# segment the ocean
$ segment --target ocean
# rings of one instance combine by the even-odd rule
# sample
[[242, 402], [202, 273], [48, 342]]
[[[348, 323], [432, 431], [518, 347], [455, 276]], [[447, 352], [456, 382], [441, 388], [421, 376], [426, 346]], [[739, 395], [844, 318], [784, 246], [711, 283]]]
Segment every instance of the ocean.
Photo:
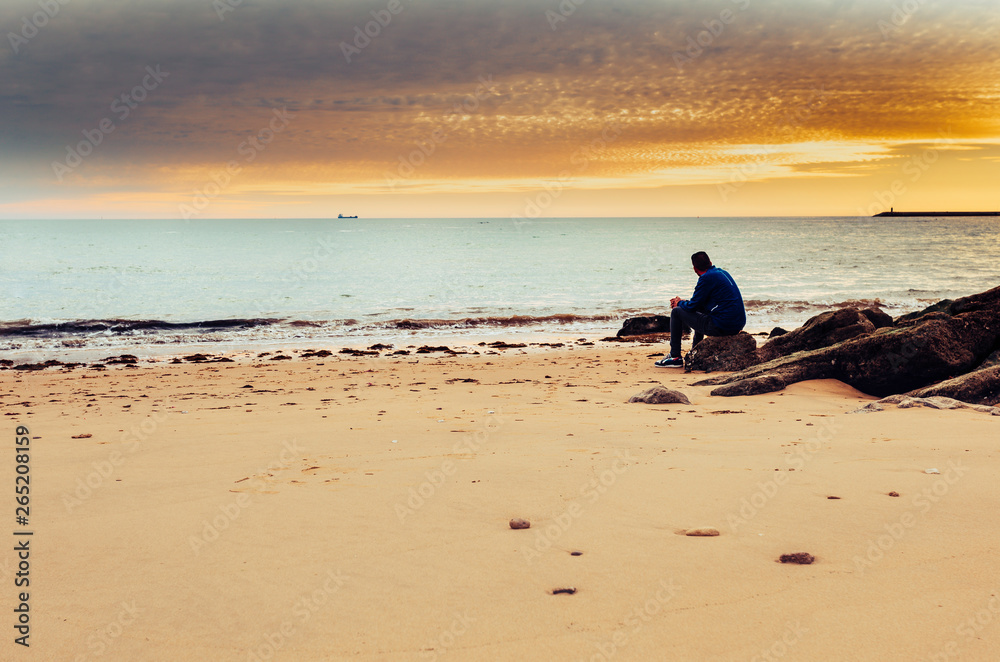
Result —
[[38, 358], [65, 356], [74, 349], [167, 354], [193, 344], [229, 349], [270, 345], [357, 346], [379, 342], [411, 343], [418, 339], [465, 340], [516, 335], [525, 339], [613, 336], [625, 318], [639, 314], [668, 314], [671, 296], [689, 297], [696, 281], [689, 255], [703, 249], [736, 279], [748, 307], [748, 331], [793, 328], [819, 312], [843, 305], [877, 305], [894, 317], [939, 300], [972, 294], [1000, 284], [1000, 218], [811, 218], [571, 218], [518, 221], [509, 219], [151, 220], [33, 220], [0, 222], [0, 353]]

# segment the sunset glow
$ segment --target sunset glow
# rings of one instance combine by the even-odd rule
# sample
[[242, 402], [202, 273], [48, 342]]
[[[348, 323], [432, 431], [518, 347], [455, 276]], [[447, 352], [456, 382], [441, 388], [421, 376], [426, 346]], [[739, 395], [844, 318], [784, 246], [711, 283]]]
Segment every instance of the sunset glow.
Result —
[[888, 209], [999, 210], [1000, 206], [1000, 60], [996, 51], [1000, 6], [994, 2], [921, 2], [907, 15], [892, 2], [757, 0], [637, 2], [417, 1], [336, 2], [263, 0], [150, 2], [126, 6], [101, 0], [75, 0], [36, 27], [39, 3], [16, 0], [0, 7], [3, 128], [0, 132], [0, 216], [5, 218], [124, 217], [329, 217], [341, 212], [369, 217], [450, 216], [650, 216], [863, 215]]

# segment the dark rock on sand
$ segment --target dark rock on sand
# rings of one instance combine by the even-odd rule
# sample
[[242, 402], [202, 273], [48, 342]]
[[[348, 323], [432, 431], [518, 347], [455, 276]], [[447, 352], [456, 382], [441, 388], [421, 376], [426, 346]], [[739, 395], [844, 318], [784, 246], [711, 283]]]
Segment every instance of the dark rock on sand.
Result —
[[666, 388], [661, 385], [657, 385], [631, 397], [628, 402], [631, 403], [664, 404], [676, 403], [683, 404], [691, 404], [687, 396], [678, 391]]
[[921, 398], [927, 398], [935, 396], [942, 396], [955, 399], [966, 403], [995, 406], [1000, 405], [1000, 365], [980, 369], [919, 389], [910, 392], [906, 395]]
[[455, 353], [453, 350], [446, 346], [429, 346], [425, 345], [418, 348], [416, 351], [417, 354], [422, 354], [438, 352]]
[[[779, 391], [787, 387], [787, 382], [779, 376], [773, 375], [763, 375], [739, 380], [733, 383], [724, 385], [711, 391], [711, 395], [728, 397], [759, 394]], [[709, 379], [704, 382], [697, 382], [696, 384], [706, 383]]]
[[669, 333], [670, 329], [670, 320], [669, 316], [655, 315], [654, 316], [629, 318], [625, 320], [622, 327], [617, 333], [617, 337], [637, 335], [644, 335], [652, 333]]
[[344, 348], [339, 351], [340, 354], [347, 354], [353, 357], [374, 356], [379, 356], [379, 351], [374, 351], [362, 350], [351, 348]]
[[857, 308], [844, 308], [839, 310], [825, 312], [811, 318], [801, 327], [785, 334], [771, 339], [757, 351], [759, 362], [765, 362], [800, 351], [817, 349], [830, 346], [847, 339], [873, 332], [876, 326]]
[[515, 518], [510, 520], [509, 525], [510, 529], [526, 529], [530, 528], [530, 523], [528, 520], [520, 518]]
[[768, 335], [768, 338], [774, 338], [785, 335], [789, 332], [787, 330], [781, 327], [774, 327]]
[[800, 553], [785, 554], [781, 555], [779, 559], [780, 563], [807, 564], [811, 564], [815, 561], [815, 557], [809, 553], [799, 552]]
[[105, 364], [134, 364], [138, 362], [138, 360], [136, 356], [128, 354], [124, 354], [116, 357], [109, 357], [103, 360]]
[[[725, 386], [714, 391], [712, 395], [746, 395], [780, 390], [786, 384], [813, 379], [838, 379], [866, 393], [882, 397], [912, 391], [964, 374], [980, 365], [997, 347], [1000, 340], [1000, 286], [990, 291], [953, 301], [948, 306], [950, 313], [933, 311], [900, 326], [884, 328], [819, 349], [801, 351], [765, 362], [742, 371], [701, 381], [697, 385]], [[855, 323], [836, 328], [849, 332], [850, 327], [871, 326], [871, 321], [853, 310]], [[984, 389], [994, 374], [989, 372], [977, 388]], [[762, 353], [771, 344], [783, 340], [784, 336], [771, 341], [757, 352]], [[850, 315], [845, 314], [842, 319], [852, 321]]]
[[614, 336], [601, 338], [601, 342], [615, 342], [622, 343], [635, 342], [647, 344], [664, 343], [668, 343], [670, 338], [670, 333], [653, 333], [649, 334], [626, 336]]
[[716, 371], [738, 371], [759, 363], [756, 340], [749, 333], [742, 332], [731, 336], [707, 336], [685, 356], [685, 371], [702, 370], [707, 372]]

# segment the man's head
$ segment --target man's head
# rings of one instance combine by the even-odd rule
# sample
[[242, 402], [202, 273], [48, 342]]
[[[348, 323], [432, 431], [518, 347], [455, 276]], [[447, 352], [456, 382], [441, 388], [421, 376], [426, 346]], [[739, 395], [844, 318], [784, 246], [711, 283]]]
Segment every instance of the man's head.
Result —
[[700, 275], [708, 271], [713, 265], [707, 253], [703, 251], [699, 251], [691, 256], [692, 263], [695, 271]]

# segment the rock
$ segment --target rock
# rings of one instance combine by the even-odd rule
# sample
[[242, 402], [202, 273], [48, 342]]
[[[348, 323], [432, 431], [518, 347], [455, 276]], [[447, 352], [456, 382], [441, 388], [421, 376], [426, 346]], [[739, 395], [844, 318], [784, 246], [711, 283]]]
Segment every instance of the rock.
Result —
[[895, 491], [892, 491], [888, 493], [888, 496], [893, 497], [899, 497], [900, 495], [899, 493]]
[[923, 309], [923, 310], [911, 313], [901, 316], [895, 320], [895, 325], [909, 325], [915, 322], [919, 319], [927, 315], [934, 313], [942, 313], [949, 314], [948, 311], [954, 301], [950, 299], [944, 299]]
[[780, 563], [807, 564], [811, 564], [815, 561], [815, 557], [809, 553], [799, 552], [800, 553], [785, 554], [781, 555], [779, 559]]
[[[779, 391], [785, 388], [786, 384], [785, 380], [778, 376], [772, 375], [762, 375], [741, 380], [720, 387], [711, 391], [711, 395], [729, 397], [745, 395], [754, 395]], [[695, 384], [701, 384], [705, 382], [698, 382]]]
[[760, 362], [756, 353], [756, 340], [748, 333], [742, 331], [736, 335], [726, 336], [707, 336], [692, 349], [685, 357], [685, 371], [702, 370], [707, 372], [718, 371], [728, 372], [741, 370]]
[[805, 350], [813, 350], [829, 346], [857, 336], [872, 333], [876, 327], [862, 312], [855, 308], [843, 308], [838, 310], [825, 312], [811, 318], [801, 327], [785, 334], [771, 339], [757, 351], [759, 362], [764, 362]]
[[601, 342], [636, 342], [648, 344], [659, 343], [669, 343], [670, 333], [652, 333], [650, 334], [628, 336], [613, 336], [601, 338]]
[[[1000, 338], [1000, 300], [993, 308], [983, 307], [951, 316], [935, 313], [916, 323], [901, 327], [885, 328], [819, 349], [802, 351], [753, 366], [742, 371], [697, 382], [696, 385], [727, 385], [755, 379], [746, 388], [716, 389], [714, 395], [738, 395], [778, 390], [756, 380], [763, 377], [775, 378], [788, 384], [811, 379], [838, 379], [868, 394], [880, 396], [909, 392], [970, 371], [990, 355]], [[757, 354], [764, 350], [788, 336], [783, 336], [770, 341]], [[862, 316], [865, 324], [872, 324]]]
[[700, 537], [711, 537], [720, 535], [720, 531], [713, 527], [699, 527], [697, 528], [690, 529], [685, 532], [685, 536]]
[[530, 523], [528, 520], [520, 518], [515, 518], [510, 520], [509, 525], [511, 529], [526, 529], [530, 528]]
[[70, 438], [75, 439], [82, 439], [91, 438], [93, 435], [89, 433], [83, 433], [75, 435], [74, 435]]
[[908, 326], [931, 319], [940, 319], [946, 316], [950, 317], [972, 312], [992, 311], [997, 312], [1000, 308], [1000, 286], [984, 292], [964, 297], [954, 300], [944, 299], [920, 311], [896, 318], [895, 326]]
[[888, 397], [875, 402], [870, 403], [859, 409], [855, 410], [849, 413], [864, 413], [880, 411], [884, 411], [884, 404], [895, 404], [900, 408], [927, 407], [937, 409], [957, 409], [968, 408], [981, 413], [988, 413], [994, 415], [1000, 415], [1000, 407], [986, 405], [970, 404], [953, 398], [941, 396], [919, 397], [908, 395], [897, 395]]
[[624, 322], [622, 327], [617, 334], [618, 337], [635, 335], [644, 335], [652, 333], [669, 333], [670, 329], [670, 320], [669, 316], [655, 315], [653, 316], [628, 318]]
[[785, 335], [789, 332], [781, 327], [774, 327], [768, 335], [769, 339]]
[[882, 310], [876, 308], [860, 309], [860, 313], [866, 317], [873, 324], [876, 329], [881, 328], [892, 327], [894, 324], [893, 318]]
[[578, 590], [574, 587], [569, 587], [565, 588], [561, 588], [553, 589], [551, 592], [552, 595], [566, 594], [571, 595], [575, 594]]
[[995, 406], [1000, 404], [1000, 365], [980, 369], [922, 388], [911, 391], [907, 395], [920, 398], [943, 397], [951, 398], [970, 404]]
[[632, 403], [661, 404], [677, 403], [689, 405], [691, 404], [687, 396], [678, 391], [666, 388], [661, 385], [657, 385], [631, 397], [627, 402]]
[[116, 357], [109, 357], [104, 359], [104, 363], [109, 364], [134, 364], [138, 362], [137, 356], [128, 354], [124, 354]]
[[979, 370], [994, 367], [1000, 366], [1000, 348], [988, 356], [978, 367]]
[[524, 343], [508, 343], [504, 341], [496, 341], [488, 344], [489, 347], [496, 349], [503, 349], [524, 348], [528, 346]]

